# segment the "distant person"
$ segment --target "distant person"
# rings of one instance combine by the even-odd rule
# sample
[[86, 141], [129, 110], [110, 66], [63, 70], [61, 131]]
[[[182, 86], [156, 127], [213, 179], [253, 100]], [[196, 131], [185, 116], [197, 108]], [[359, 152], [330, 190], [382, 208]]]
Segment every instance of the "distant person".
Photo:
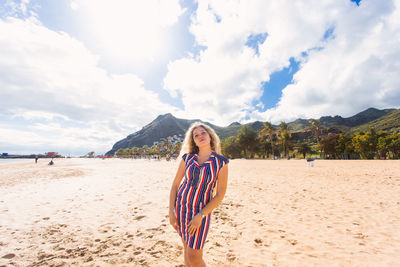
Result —
[[37, 164], [38, 160], [38, 156], [36, 154], [35, 156], [35, 164]]
[[[185, 266], [206, 266], [203, 257], [203, 249], [209, 228], [211, 217], [211, 213], [220, 203], [223, 199], [226, 193], [228, 177], [228, 159], [221, 155], [220, 141], [213, 129], [206, 125], [198, 122], [191, 125], [189, 129], [186, 133], [181, 152], [182, 158], [172, 185], [170, 193], [169, 216], [171, 224], [181, 237], [184, 249], [184, 260]], [[213, 194], [216, 186], [216, 195]]]
[[314, 165], [314, 158], [307, 158], [306, 161], [307, 159], [307, 163], [309, 167], [313, 167]]
[[54, 165], [53, 159], [51, 159], [51, 161], [47, 164], [50, 165]]

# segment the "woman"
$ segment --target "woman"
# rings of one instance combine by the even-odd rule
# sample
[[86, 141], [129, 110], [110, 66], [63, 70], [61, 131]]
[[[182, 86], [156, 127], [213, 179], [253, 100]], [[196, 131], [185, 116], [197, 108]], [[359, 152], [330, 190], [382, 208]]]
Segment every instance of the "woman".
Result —
[[[184, 248], [184, 256], [185, 266], [206, 266], [202, 258], [203, 248], [209, 228], [211, 217], [211, 212], [217, 207], [224, 197], [227, 186], [228, 172], [227, 159], [221, 155], [220, 141], [213, 129], [206, 125], [198, 122], [191, 125], [186, 134], [184, 142], [181, 150], [182, 158], [171, 188], [170, 198], [169, 213], [170, 223], [177, 232], [181, 236]], [[213, 193], [216, 186], [216, 194]]]

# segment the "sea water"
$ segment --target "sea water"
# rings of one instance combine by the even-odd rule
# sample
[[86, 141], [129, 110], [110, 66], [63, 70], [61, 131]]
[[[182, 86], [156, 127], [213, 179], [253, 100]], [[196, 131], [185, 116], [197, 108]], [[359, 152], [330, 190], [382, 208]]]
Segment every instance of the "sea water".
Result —
[[14, 163], [19, 162], [27, 162], [31, 161], [34, 162], [34, 158], [24, 159], [26, 158], [22, 159], [10, 159], [0, 158], [0, 164]]

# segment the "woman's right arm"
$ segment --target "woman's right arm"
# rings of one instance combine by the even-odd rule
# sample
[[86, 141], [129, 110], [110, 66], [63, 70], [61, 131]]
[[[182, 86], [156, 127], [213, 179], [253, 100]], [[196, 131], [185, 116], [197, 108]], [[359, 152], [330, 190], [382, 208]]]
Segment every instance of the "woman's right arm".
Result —
[[177, 191], [183, 177], [184, 177], [185, 171], [185, 161], [182, 159], [179, 166], [173, 182], [171, 188], [170, 194], [169, 209], [169, 214], [170, 222], [175, 229], [176, 230], [178, 226], [174, 212], [175, 208], [175, 203], [177, 195]]

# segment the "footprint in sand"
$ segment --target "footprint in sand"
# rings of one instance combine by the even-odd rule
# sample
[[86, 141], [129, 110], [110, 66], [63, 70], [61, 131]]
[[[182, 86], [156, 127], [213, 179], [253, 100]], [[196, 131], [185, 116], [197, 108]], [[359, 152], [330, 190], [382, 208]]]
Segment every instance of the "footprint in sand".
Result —
[[16, 255], [12, 253], [10, 253], [5, 255], [1, 258], [7, 259], [11, 259], [15, 257]]
[[228, 261], [233, 262], [236, 258], [236, 256], [234, 254], [230, 253], [228, 253], [227, 256]]
[[139, 237], [143, 235], [143, 234], [144, 233], [140, 232], [135, 235], [138, 237]]
[[368, 237], [368, 236], [361, 233], [356, 233], [356, 235], [355, 233], [353, 237], [359, 239], [364, 239]]
[[138, 261], [140, 262], [139, 263], [142, 265], [144, 265], [148, 263], [144, 260], [146, 259], [142, 259]]
[[305, 251], [315, 250], [314, 247], [306, 245], [305, 246], [299, 247], [298, 246], [298, 250], [303, 251], [304, 251], [307, 252]]
[[58, 245], [53, 246], [53, 248], [52, 249], [56, 251], [61, 251], [66, 249], [64, 248], [57, 244]]
[[[102, 229], [97, 230], [102, 233], [106, 233], [112, 229], [110, 226], [107, 226]], [[104, 226], [103, 224], [101, 227]]]
[[257, 244], [262, 244], [262, 240], [260, 238], [256, 238], [255, 240], [254, 238], [254, 242]]

